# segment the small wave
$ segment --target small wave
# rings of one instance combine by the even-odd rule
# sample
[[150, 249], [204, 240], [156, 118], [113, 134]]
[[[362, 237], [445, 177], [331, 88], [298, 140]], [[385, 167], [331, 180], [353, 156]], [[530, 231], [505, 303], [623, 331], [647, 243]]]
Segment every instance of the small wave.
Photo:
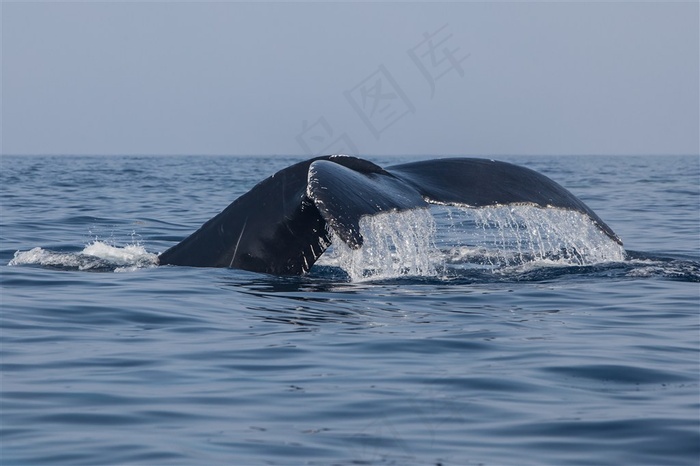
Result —
[[700, 263], [697, 259], [685, 258], [661, 257], [634, 251], [630, 251], [630, 257], [626, 264], [629, 266], [626, 276], [634, 278], [645, 278], [662, 277], [670, 280], [692, 282], [700, 282]]
[[38, 246], [27, 251], [17, 251], [8, 265], [12, 266], [29, 265], [35, 265], [70, 270], [95, 271], [108, 271], [121, 272], [156, 266], [158, 265], [158, 255], [147, 252], [143, 246], [137, 244], [127, 245], [123, 247], [113, 246], [100, 241], [95, 241], [87, 245], [81, 252], [62, 252], [46, 250]]

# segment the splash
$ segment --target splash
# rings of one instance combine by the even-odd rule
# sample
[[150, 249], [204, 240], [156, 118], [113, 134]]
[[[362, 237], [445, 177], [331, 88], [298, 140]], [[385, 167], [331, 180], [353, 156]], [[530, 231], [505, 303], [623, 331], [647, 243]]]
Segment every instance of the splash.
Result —
[[406, 276], [435, 276], [439, 273], [436, 265], [441, 255], [433, 243], [436, 227], [434, 218], [426, 208], [400, 212], [388, 212], [362, 218], [360, 222], [360, 231], [364, 239], [363, 246], [358, 249], [351, 249], [343, 242], [336, 238], [332, 238], [332, 247], [319, 259], [319, 265], [332, 265], [342, 268], [350, 277], [352, 281], [380, 280]]
[[456, 271], [463, 270], [489, 271], [496, 273], [550, 266], [584, 266], [625, 260], [625, 250], [599, 230], [588, 217], [575, 211], [521, 205], [477, 209], [449, 206], [434, 206], [429, 210], [423, 209], [401, 212], [391, 212], [363, 218], [360, 223], [364, 244], [360, 249], [353, 250], [337, 239], [333, 238], [333, 245], [319, 261], [319, 265], [329, 265], [342, 268], [353, 281], [379, 280], [410, 276], [446, 278]]
[[[450, 261], [461, 262], [476, 258], [478, 263], [498, 269], [528, 264], [564, 266], [584, 266], [610, 262], [620, 262], [625, 260], [625, 250], [599, 230], [587, 216], [575, 211], [526, 205], [475, 209], [453, 208], [447, 213], [453, 227], [446, 230], [453, 238], [440, 238], [447, 245], [459, 236], [458, 244], [450, 248]], [[459, 234], [455, 235], [455, 229], [459, 229]]]
[[28, 251], [17, 251], [8, 265], [12, 266], [25, 265], [38, 265], [71, 270], [124, 272], [141, 268], [153, 267], [159, 264], [157, 254], [148, 253], [143, 246], [136, 244], [119, 247], [110, 245], [100, 241], [94, 241], [88, 245], [81, 251], [76, 253], [51, 251], [38, 247], [32, 249]]

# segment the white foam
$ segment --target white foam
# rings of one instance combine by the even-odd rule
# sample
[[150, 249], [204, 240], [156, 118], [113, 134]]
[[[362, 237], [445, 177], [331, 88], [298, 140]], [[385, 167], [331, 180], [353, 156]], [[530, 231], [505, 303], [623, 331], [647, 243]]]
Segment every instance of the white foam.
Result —
[[63, 254], [59, 253], [53, 253], [45, 250], [39, 247], [35, 247], [28, 251], [16, 251], [13, 258], [8, 264], [9, 266], [26, 265], [39, 265], [58, 266], [68, 262], [76, 255], [67, 253]]
[[113, 246], [99, 241], [95, 241], [84, 248], [81, 254], [102, 259], [118, 265], [132, 265], [140, 262], [144, 260], [148, 262], [153, 261], [157, 265], [157, 255], [148, 253], [143, 246], [137, 244], [129, 245], [122, 247]]
[[147, 267], [155, 267], [158, 263], [158, 255], [147, 252], [143, 246], [137, 244], [129, 245], [123, 247], [113, 246], [100, 241], [94, 241], [86, 246], [83, 250], [77, 253], [54, 252], [37, 247], [27, 251], [17, 251], [8, 265], [12, 266], [25, 265], [38, 265], [83, 270], [110, 269], [118, 272]]

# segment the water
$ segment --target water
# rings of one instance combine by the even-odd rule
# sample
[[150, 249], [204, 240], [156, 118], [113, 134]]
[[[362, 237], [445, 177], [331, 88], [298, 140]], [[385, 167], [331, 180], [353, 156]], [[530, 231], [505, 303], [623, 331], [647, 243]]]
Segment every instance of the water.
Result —
[[[153, 266], [155, 255], [183, 238], [267, 175], [300, 159], [293, 158], [159, 157], [3, 157], [1, 171], [2, 226], [0, 234], [2, 389], [1, 464], [242, 464], [599, 465], [638, 464], [697, 465], [700, 458], [700, 171], [698, 157], [529, 157], [510, 160], [543, 172], [576, 193], [606, 221], [626, 243], [623, 251], [575, 214], [524, 207], [474, 211], [442, 207], [362, 222], [369, 249], [357, 253], [336, 245], [308, 277], [283, 278], [235, 270]], [[373, 160], [382, 166], [410, 160], [394, 158]]]

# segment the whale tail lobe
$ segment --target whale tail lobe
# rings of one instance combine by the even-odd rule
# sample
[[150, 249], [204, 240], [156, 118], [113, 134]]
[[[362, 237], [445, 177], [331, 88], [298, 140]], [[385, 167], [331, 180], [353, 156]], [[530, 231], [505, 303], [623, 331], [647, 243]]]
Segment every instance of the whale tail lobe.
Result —
[[512, 164], [483, 159], [464, 158], [442, 159], [409, 163], [382, 168], [366, 160], [348, 156], [322, 156], [292, 165], [263, 180], [192, 234], [159, 256], [160, 264], [206, 267], [229, 267], [279, 275], [294, 275], [306, 273], [330, 244], [330, 230], [352, 248], [361, 248], [363, 239], [358, 225], [362, 217], [388, 211], [399, 211], [427, 207], [430, 203], [474, 207], [524, 204], [573, 210], [586, 214], [601, 231], [620, 244], [620, 239], [588, 206], [560, 185], [538, 172]]

